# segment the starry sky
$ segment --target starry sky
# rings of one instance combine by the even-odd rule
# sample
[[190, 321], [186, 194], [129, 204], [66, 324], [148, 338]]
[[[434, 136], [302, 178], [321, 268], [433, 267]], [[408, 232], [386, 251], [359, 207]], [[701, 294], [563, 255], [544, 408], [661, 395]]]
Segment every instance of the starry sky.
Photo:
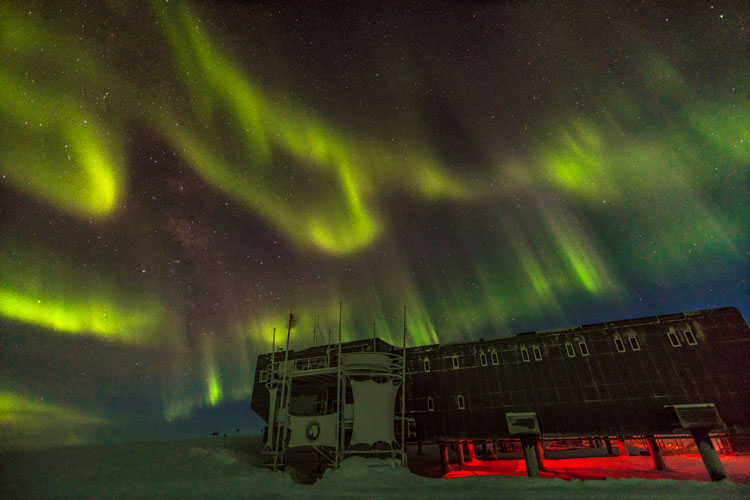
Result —
[[343, 302], [343, 339], [378, 337], [400, 344], [403, 306], [407, 309], [409, 345], [449, 342], [711, 307], [734, 306], [750, 317], [750, 180], [750, 8], [743, 2], [509, 2], [353, 3], [112, 1], [104, 2], [6, 2], [0, 10], [0, 448], [180, 437], [257, 428], [259, 422], [249, 408], [255, 357], [270, 350], [275, 327], [281, 338], [290, 309], [298, 316], [290, 347], [305, 348], [337, 334], [339, 302]]

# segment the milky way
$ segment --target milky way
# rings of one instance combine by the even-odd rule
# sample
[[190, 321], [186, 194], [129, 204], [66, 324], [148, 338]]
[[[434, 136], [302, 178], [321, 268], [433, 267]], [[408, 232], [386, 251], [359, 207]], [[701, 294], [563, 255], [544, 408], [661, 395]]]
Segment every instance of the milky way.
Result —
[[663, 7], [638, 3], [534, 5], [352, 5], [272, 3], [198, 4], [167, 2], [55, 6], [41, 2], [0, 6], [0, 398], [2, 446], [32, 446], [201, 433], [205, 426], [242, 425], [232, 406], [249, 401], [255, 356], [271, 349], [274, 327], [281, 339], [290, 309], [300, 320], [291, 335], [291, 348], [303, 348], [337, 335], [339, 302], [343, 302], [343, 339], [376, 336], [399, 343], [403, 306], [407, 311], [410, 345], [446, 342], [732, 304], [749, 314], [750, 140], [750, 10], [740, 2]]

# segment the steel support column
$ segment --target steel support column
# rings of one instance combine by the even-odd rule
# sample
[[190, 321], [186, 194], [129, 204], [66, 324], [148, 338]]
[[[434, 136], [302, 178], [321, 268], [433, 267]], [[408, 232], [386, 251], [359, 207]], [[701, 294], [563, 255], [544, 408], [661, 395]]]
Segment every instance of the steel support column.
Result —
[[727, 478], [723, 465], [717, 453], [714, 448], [707, 430], [691, 430], [693, 437], [697, 445], [704, 464], [712, 481], [720, 481]]
[[536, 451], [536, 442], [539, 438], [537, 436], [527, 435], [522, 435], [520, 439], [522, 445], [527, 474], [530, 477], [540, 477], [539, 463], [538, 463]]
[[657, 442], [654, 436], [651, 435], [646, 437], [646, 442], [656, 470], [669, 470], [662, 455], [661, 451]]

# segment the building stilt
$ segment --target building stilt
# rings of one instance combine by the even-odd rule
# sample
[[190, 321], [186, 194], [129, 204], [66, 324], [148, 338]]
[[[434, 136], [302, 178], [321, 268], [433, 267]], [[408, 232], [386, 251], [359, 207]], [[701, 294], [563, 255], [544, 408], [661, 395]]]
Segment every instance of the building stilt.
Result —
[[535, 445], [535, 452], [537, 459], [538, 466], [541, 471], [548, 471], [545, 465], [544, 458], [544, 453], [543, 442], [540, 440], [536, 440]]
[[455, 448], [457, 455], [458, 465], [460, 466], [464, 466], [465, 464], [464, 453], [463, 442], [456, 442], [455, 444]]
[[624, 436], [619, 436], [618, 439], [619, 456], [624, 457], [629, 456], [629, 453], [627, 448], [627, 444]]
[[607, 455], [610, 456], [614, 456], [614, 453], [611, 441], [608, 436], [603, 439], [607, 450]]
[[536, 447], [535, 443], [539, 439], [535, 436], [527, 435], [521, 435], [521, 441], [528, 477], [540, 477], [539, 464], [537, 460]]
[[453, 470], [449, 463], [448, 447], [447, 443], [439, 443], [440, 454], [441, 460], [441, 472], [444, 474], [452, 471]]
[[468, 462], [472, 462], [476, 461], [475, 446], [473, 441], [468, 441], [467, 445], [468, 453]]
[[488, 441], [487, 444], [487, 452], [488, 454], [486, 458], [489, 459], [493, 459], [498, 460], [496, 446], [494, 441]]
[[658, 443], [653, 435], [646, 436], [647, 445], [651, 456], [653, 460], [654, 464], [656, 470], [668, 470], [668, 468], [660, 450]]
[[704, 464], [712, 481], [721, 481], [727, 477], [723, 466], [717, 452], [713, 446], [708, 430], [697, 429], [691, 431], [694, 439], [697, 445]]

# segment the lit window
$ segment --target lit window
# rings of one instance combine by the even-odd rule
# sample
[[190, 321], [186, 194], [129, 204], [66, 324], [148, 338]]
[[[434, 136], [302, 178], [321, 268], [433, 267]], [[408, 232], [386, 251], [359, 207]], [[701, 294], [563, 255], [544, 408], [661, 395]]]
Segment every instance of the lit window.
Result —
[[688, 344], [689, 345], [697, 345], [697, 340], [692, 330], [688, 329], [689, 330], [684, 330], [683, 333], [685, 337]]
[[614, 341], [615, 344], [618, 352], [625, 352], [626, 350], [624, 343], [621, 338], [615, 338]]
[[679, 347], [681, 346], [681, 342], [679, 338], [675, 332], [670, 331], [667, 334], [671, 344], [674, 347]]
[[538, 361], [542, 360], [542, 354], [540, 348], [537, 346], [533, 346], [532, 348], [534, 356], [534, 359]]
[[568, 357], [574, 357], [576, 356], [573, 344], [569, 342], [565, 343], [565, 347], [566, 351]]
[[423, 361], [424, 372], [430, 372], [430, 360], [427, 358], [426, 357]]
[[452, 358], [452, 365], [453, 369], [458, 369], [459, 367], [459, 359], [457, 355], [453, 355]]
[[521, 355], [523, 362], [529, 362], [530, 360], [528, 351], [526, 347], [525, 346], [521, 346], [520, 351], [521, 349]]
[[637, 338], [633, 336], [629, 337], [629, 342], [631, 347], [633, 351], [637, 351], [641, 350], [639, 342]]
[[457, 395], [456, 400], [457, 398], [457, 403], [458, 409], [462, 410], [465, 409], [464, 398], [462, 395]]
[[480, 356], [480, 362], [481, 366], [487, 366], [487, 358], [485, 353], [481, 351]]
[[433, 412], [434, 410], [434, 402], [432, 397], [428, 397], [427, 400], [427, 409], [429, 412]]
[[264, 370], [261, 370], [259, 374], [259, 382], [263, 382], [267, 381], [268, 376], [268, 372]]
[[499, 359], [498, 355], [496, 351], [492, 351], [491, 354], [491, 358], [493, 365], [498, 365], [499, 363]]
[[582, 356], [587, 356], [589, 355], [589, 351], [585, 342], [586, 341], [582, 341], [578, 343], [580, 351]]

